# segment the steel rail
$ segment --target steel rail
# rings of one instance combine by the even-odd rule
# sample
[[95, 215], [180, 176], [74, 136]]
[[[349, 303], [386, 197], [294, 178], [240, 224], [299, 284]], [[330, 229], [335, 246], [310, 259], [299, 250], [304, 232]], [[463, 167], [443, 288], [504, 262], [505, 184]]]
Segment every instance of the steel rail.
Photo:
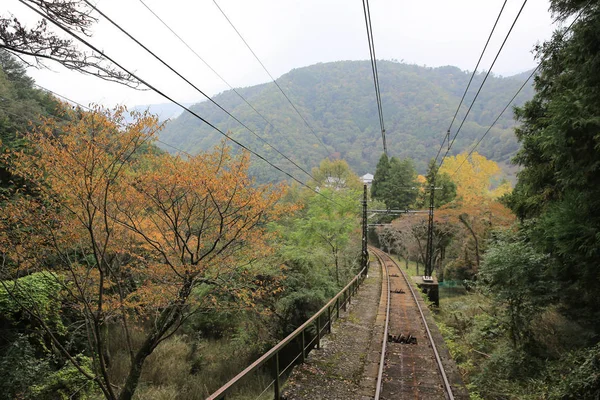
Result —
[[386, 353], [388, 332], [390, 309], [391, 296], [390, 277], [389, 271], [387, 265], [383, 260], [381, 256], [376, 252], [372, 250], [373, 254], [377, 257], [382, 267], [382, 272], [385, 271], [385, 275], [387, 280], [387, 300], [386, 309], [385, 326], [383, 336], [381, 354], [379, 367], [378, 372], [377, 380], [376, 389], [374, 400], [378, 400], [380, 399], [382, 384], [383, 371], [385, 360]]
[[[407, 284], [416, 303], [427, 333], [436, 361], [437, 366], [442, 379], [447, 396], [449, 400], [454, 400], [454, 397], [451, 385], [446, 374], [430, 330], [418, 298], [406, 274], [388, 254], [378, 249], [372, 248], [374, 253], [380, 253], [378, 257], [382, 258], [381, 254], [385, 255], [397, 268], [401, 273]], [[383, 339], [387, 343], [387, 334]]]

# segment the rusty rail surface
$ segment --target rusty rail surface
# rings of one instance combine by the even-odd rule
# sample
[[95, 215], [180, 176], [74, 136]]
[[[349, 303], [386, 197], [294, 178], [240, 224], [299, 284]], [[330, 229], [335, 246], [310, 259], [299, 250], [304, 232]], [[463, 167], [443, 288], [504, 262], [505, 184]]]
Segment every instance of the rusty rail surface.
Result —
[[[274, 378], [263, 392], [264, 393], [273, 385], [274, 400], [280, 400], [281, 396], [281, 376], [300, 359], [303, 363], [316, 339], [316, 348], [320, 349], [320, 340], [324, 330], [331, 332], [332, 322], [339, 317], [340, 307], [345, 311], [353, 296], [366, 276], [367, 268], [365, 267], [333, 298], [320, 310], [288, 336], [273, 347], [262, 356], [207, 398], [207, 400], [216, 400], [225, 399], [228, 393], [232, 391], [238, 383], [250, 374], [256, 371], [270, 362]], [[279, 354], [283, 349], [289, 343], [301, 336], [301, 348], [298, 355], [287, 365], [283, 369], [280, 365], [280, 359]], [[314, 326], [316, 329], [316, 336], [306, 344], [306, 331]], [[324, 326], [321, 326], [321, 317], [326, 314], [327, 316]]]
[[[386, 257], [400, 272], [406, 282], [418, 309], [420, 316], [425, 328], [434, 356], [445, 394], [448, 400], [454, 400], [454, 396], [451, 385], [446, 375], [445, 370], [438, 352], [430, 330], [426, 319], [416, 294], [408, 278], [405, 273], [389, 255], [381, 250], [370, 246], [370, 251], [377, 257], [389, 276], [388, 268], [383, 258]], [[386, 315], [386, 332], [383, 338], [382, 353], [378, 375], [376, 395], [375, 400], [379, 399], [382, 387], [382, 378], [385, 360], [386, 344], [388, 340], [387, 331], [389, 316], [389, 312], [390, 298], [388, 293], [388, 311]], [[388, 286], [390, 281], [388, 278]]]
[[390, 293], [391, 291], [389, 275], [389, 271], [387, 266], [379, 254], [371, 249], [370, 249], [372, 253], [376, 256], [381, 265], [382, 271], [382, 278], [385, 271], [385, 275], [387, 283], [387, 295], [386, 312], [382, 344], [380, 361], [378, 371], [376, 386], [376, 390], [374, 400], [379, 400], [381, 395], [382, 382], [383, 372], [385, 361], [386, 350], [389, 324], [390, 304], [391, 298]]

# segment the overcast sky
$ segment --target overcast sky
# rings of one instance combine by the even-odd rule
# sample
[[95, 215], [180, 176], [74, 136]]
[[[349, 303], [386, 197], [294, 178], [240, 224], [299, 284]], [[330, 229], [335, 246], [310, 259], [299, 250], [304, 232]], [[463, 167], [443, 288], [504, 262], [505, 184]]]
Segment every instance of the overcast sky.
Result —
[[[293, 69], [317, 63], [341, 60], [366, 60], [369, 54], [361, 0], [216, 0], [275, 78]], [[402, 60], [408, 63], [431, 66], [454, 65], [464, 70], [472, 70], [504, 0], [371, 0], [370, 4], [377, 58]], [[270, 80], [211, 0], [143, 0], [167, 23], [207, 62], [233, 86], [242, 87], [266, 82]], [[213, 95], [227, 89], [226, 85], [185, 47], [137, 0], [97, 0], [97, 7], [118, 23], [208, 94]], [[182, 102], [196, 102], [203, 98], [101, 17], [93, 32], [92, 43], [157, 87]], [[129, 105], [160, 103], [167, 102], [156, 93], [137, 91], [65, 70], [52, 64], [53, 71], [29, 70], [40, 85], [85, 104], [93, 102], [112, 106], [118, 103]], [[508, 76], [533, 68], [536, 64], [531, 50], [536, 43], [550, 37], [554, 28], [546, 0], [529, 0], [493, 70], [497, 74]], [[508, 0], [506, 8], [480, 69], [487, 69], [522, 4], [522, 0]], [[35, 22], [35, 15], [16, 0], [2, 0], [1, 15], [10, 13], [28, 22]]]

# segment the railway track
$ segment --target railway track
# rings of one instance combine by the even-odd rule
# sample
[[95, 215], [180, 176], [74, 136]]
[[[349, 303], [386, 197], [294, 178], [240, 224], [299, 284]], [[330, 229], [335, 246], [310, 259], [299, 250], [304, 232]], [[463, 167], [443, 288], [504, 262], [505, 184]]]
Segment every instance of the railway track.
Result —
[[445, 371], [443, 362], [437, 349], [418, 297], [404, 272], [388, 254], [373, 247], [369, 247], [370, 252], [376, 256], [382, 267], [383, 286], [381, 300], [386, 302], [386, 314], [377, 382], [375, 400], [401, 399], [414, 399], [435, 400], [440, 399], [455, 400], [453, 390]]

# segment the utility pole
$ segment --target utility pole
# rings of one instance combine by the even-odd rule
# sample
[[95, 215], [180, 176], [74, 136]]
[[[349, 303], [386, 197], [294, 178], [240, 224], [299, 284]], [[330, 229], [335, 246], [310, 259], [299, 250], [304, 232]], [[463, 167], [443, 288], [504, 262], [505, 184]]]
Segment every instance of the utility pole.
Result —
[[435, 183], [434, 181], [431, 183], [430, 192], [429, 219], [428, 222], [428, 232], [426, 253], [425, 268], [425, 276], [431, 276], [433, 272], [433, 232], [434, 204]]
[[367, 184], [364, 184], [363, 201], [362, 200], [363, 205], [362, 226], [362, 248], [361, 267], [366, 269], [366, 274], [368, 274], [368, 261], [367, 238], [368, 227], [367, 216]]

